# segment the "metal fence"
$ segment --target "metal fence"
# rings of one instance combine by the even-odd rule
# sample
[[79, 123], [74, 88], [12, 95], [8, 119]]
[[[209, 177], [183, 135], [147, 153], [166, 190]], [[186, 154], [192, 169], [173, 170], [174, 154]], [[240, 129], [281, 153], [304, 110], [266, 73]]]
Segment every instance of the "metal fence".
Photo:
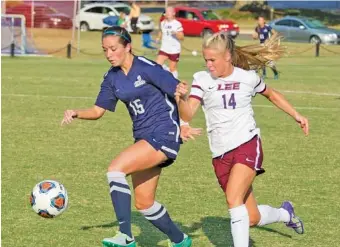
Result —
[[[2, 43], [7, 44], [9, 40], [13, 40], [14, 36], [15, 46], [20, 46], [25, 42], [25, 53], [38, 55], [49, 54], [66, 46], [69, 42], [73, 43], [75, 39], [75, 29], [73, 25], [73, 21], [77, 11], [77, 1], [39, 1], [32, 0], [28, 1], [6, 1], [2, 2]], [[24, 21], [19, 23], [12, 17], [21, 16]], [[2, 45], [2, 53], [8, 52], [8, 45]], [[21, 49], [19, 53], [24, 53]], [[20, 45], [17, 42], [21, 40]]]
[[[44, 55], [53, 55], [67, 57], [72, 57], [81, 55], [91, 57], [102, 56], [100, 45], [100, 32], [80, 32], [76, 27], [76, 17], [80, 8], [93, 1], [80, 1], [76, 0], [70, 1], [44, 1], [30, 0], [28, 1], [10, 1], [2, 2], [2, 54], [6, 53], [10, 54], [12, 48], [16, 54], [22, 54], [24, 49], [27, 54]], [[340, 56], [340, 46], [310, 45], [290, 45], [288, 52], [288, 56]], [[134, 45], [133, 43], [134, 51], [137, 55], [156, 54], [157, 51], [146, 50], [141, 47], [141, 35], [133, 35]], [[185, 40], [183, 44], [183, 56], [191, 56], [193, 50], [184, 47], [195, 47], [191, 43]], [[197, 1], [190, 4], [195, 5], [204, 3], [204, 1]], [[164, 7], [164, 2], [162, 3], [157, 3], [158, 8]], [[243, 35], [237, 39], [247, 39], [246, 35]], [[200, 46], [198, 37], [196, 41], [198, 48]], [[207, 2], [212, 6], [216, 2], [212, 3]], [[14, 40], [15, 45], [11, 47]], [[14, 18], [16, 15], [18, 20]], [[248, 35], [248, 39], [252, 36]]]

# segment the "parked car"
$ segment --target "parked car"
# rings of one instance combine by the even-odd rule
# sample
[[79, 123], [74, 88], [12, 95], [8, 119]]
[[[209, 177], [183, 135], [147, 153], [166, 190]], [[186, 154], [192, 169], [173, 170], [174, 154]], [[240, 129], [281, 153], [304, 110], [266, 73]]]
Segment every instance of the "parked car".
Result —
[[[212, 34], [221, 31], [225, 31], [235, 38], [239, 33], [239, 26], [234, 22], [230, 20], [222, 20], [216, 13], [211, 10], [204, 8], [198, 8], [182, 6], [176, 6], [175, 9], [176, 15], [176, 19], [182, 24], [184, 31], [184, 35], [191, 36], [203, 36]], [[160, 20], [161, 22], [165, 18], [163, 14]]]
[[[80, 31], [98, 30], [102, 30], [104, 28], [108, 27], [108, 25], [104, 24], [103, 19], [111, 15], [119, 16], [120, 12], [130, 13], [130, 6], [126, 4], [122, 3], [112, 3], [106, 2], [108, 3], [93, 3], [85, 5], [82, 9], [80, 9], [79, 13], [76, 17], [76, 27], [78, 28], [80, 22]], [[137, 32], [153, 31], [155, 25], [152, 19], [148, 16], [141, 14], [138, 20], [137, 25]], [[132, 31], [131, 26], [127, 30]]]
[[33, 6], [34, 10], [32, 19], [32, 5], [29, 1], [29, 3], [25, 3], [11, 7], [6, 9], [6, 14], [15, 14], [24, 15], [26, 20], [26, 27], [32, 27], [32, 26], [40, 28], [60, 28], [67, 29], [72, 28], [73, 23], [71, 18], [68, 15], [61, 13], [45, 4], [40, 3], [36, 1]]
[[285, 38], [285, 40], [302, 42], [319, 43], [317, 42], [328, 44], [340, 44], [340, 31], [338, 30], [328, 28], [324, 24], [317, 20], [312, 18], [302, 17], [286, 16], [286, 17], [279, 19], [273, 21], [269, 23], [271, 27], [282, 34]]

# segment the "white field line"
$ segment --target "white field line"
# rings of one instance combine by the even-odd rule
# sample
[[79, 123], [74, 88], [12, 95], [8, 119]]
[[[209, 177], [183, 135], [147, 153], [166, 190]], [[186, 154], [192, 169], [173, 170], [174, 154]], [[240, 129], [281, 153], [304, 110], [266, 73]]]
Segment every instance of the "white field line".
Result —
[[[24, 94], [2, 94], [2, 96], [15, 97], [30, 97], [51, 98], [70, 99], [95, 99], [95, 97], [81, 96], [64, 96], [46, 95], [42, 95]], [[308, 106], [297, 106], [294, 108], [298, 109], [313, 110], [322, 110], [339, 111], [340, 109], [340, 105], [339, 108], [318, 107]], [[251, 106], [255, 107], [264, 108], [268, 108], [275, 107], [272, 105], [268, 105], [254, 104]], [[294, 92], [296, 91], [291, 91]]]
[[[299, 109], [312, 110], [323, 110], [336, 111], [340, 111], [340, 105], [339, 108], [335, 108], [321, 107], [305, 106], [294, 106], [295, 109]], [[275, 106], [273, 105], [260, 105], [254, 104], [251, 106], [255, 107], [264, 108], [271, 108]]]
[[[323, 92], [307, 91], [303, 91], [285, 90], [277, 90], [283, 93], [300, 94], [308, 94], [320, 96], [339, 96], [340, 98], [340, 93], [333, 93]], [[63, 98], [86, 99], [90, 99], [93, 97], [81, 96], [56, 96], [50, 95], [52, 96], [44, 95], [40, 95], [22, 94], [3, 94], [1, 95], [7, 96], [11, 96], [16, 97], [14, 96], [21, 97], [52, 97]]]
[[277, 90], [284, 93], [299, 94], [308, 94], [320, 96], [339, 96], [340, 98], [340, 93], [325, 93], [321, 92], [305, 91], [301, 91], [285, 90]]
[[53, 98], [70, 99], [93, 99], [96, 97], [80, 96], [63, 96], [47, 95], [43, 95], [25, 94], [2, 94], [1, 96], [18, 97], [30, 97], [47, 98]]

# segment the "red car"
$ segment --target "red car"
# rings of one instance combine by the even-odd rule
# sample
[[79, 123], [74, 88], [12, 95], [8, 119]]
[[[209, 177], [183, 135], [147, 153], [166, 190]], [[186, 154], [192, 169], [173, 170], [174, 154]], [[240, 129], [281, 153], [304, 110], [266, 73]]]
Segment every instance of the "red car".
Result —
[[[38, 3], [40, 2], [35, 2], [33, 6], [34, 6], [34, 12], [33, 21], [34, 27], [47, 28], [60, 28], [67, 29], [72, 28], [73, 22], [72, 24], [72, 19], [68, 16], [62, 13], [58, 12], [54, 9], [44, 4]], [[25, 3], [23, 4], [17, 5], [13, 7], [6, 9], [6, 14], [15, 14], [24, 15], [26, 20], [26, 27], [32, 27], [32, 7], [31, 3]]]
[[[184, 31], [184, 35], [191, 36], [203, 36], [208, 34], [212, 34], [220, 31], [224, 31], [228, 32], [231, 36], [235, 38], [239, 33], [239, 26], [234, 22], [230, 20], [223, 20], [215, 13], [211, 10], [203, 8], [197, 8], [182, 6], [176, 6], [175, 9], [176, 15], [176, 19], [182, 24]], [[163, 14], [160, 20], [161, 22], [165, 18]]]

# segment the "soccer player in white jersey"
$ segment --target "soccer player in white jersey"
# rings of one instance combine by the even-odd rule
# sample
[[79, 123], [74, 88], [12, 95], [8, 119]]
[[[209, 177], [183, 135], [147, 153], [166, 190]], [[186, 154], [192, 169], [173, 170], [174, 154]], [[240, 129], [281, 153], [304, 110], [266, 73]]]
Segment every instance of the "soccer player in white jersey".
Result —
[[[208, 71], [195, 72], [190, 95], [186, 104], [181, 104], [181, 113], [185, 113], [185, 119], [192, 119], [198, 108], [202, 105], [206, 120], [210, 148], [213, 156], [213, 166], [219, 183], [225, 193], [231, 219], [231, 230], [235, 247], [249, 247], [249, 226], [261, 226], [276, 222], [283, 222], [299, 234], [304, 233], [303, 223], [295, 214], [292, 204], [288, 201], [283, 202], [280, 208], [276, 208], [266, 205], [257, 205], [251, 184], [256, 176], [265, 171], [261, 168], [263, 157], [260, 132], [255, 123], [251, 100], [257, 94], [261, 94], [275, 105], [293, 118], [307, 136], [309, 132], [308, 120], [295, 110], [291, 104], [277, 91], [267, 86], [261, 78], [251, 69], [263, 66], [267, 61], [279, 58], [282, 51], [279, 45], [280, 38], [277, 34], [272, 36], [269, 45], [257, 50], [260, 46], [236, 47], [233, 40], [225, 33], [218, 33], [204, 40], [203, 47], [203, 54]], [[186, 99], [187, 87], [184, 83], [177, 86], [176, 95]], [[191, 131], [190, 126], [182, 127], [182, 136], [189, 136]], [[250, 53], [249, 48], [256, 52]]]
[[181, 42], [184, 38], [183, 28], [181, 23], [175, 19], [175, 11], [173, 7], [167, 7], [165, 14], [165, 18], [160, 24], [160, 31], [158, 36], [156, 40], [158, 43], [161, 39], [161, 47], [158, 54], [156, 62], [162, 66], [166, 60], [170, 59], [169, 66], [169, 71], [173, 74], [175, 78], [178, 78], [177, 64], [179, 60], [181, 49]]

